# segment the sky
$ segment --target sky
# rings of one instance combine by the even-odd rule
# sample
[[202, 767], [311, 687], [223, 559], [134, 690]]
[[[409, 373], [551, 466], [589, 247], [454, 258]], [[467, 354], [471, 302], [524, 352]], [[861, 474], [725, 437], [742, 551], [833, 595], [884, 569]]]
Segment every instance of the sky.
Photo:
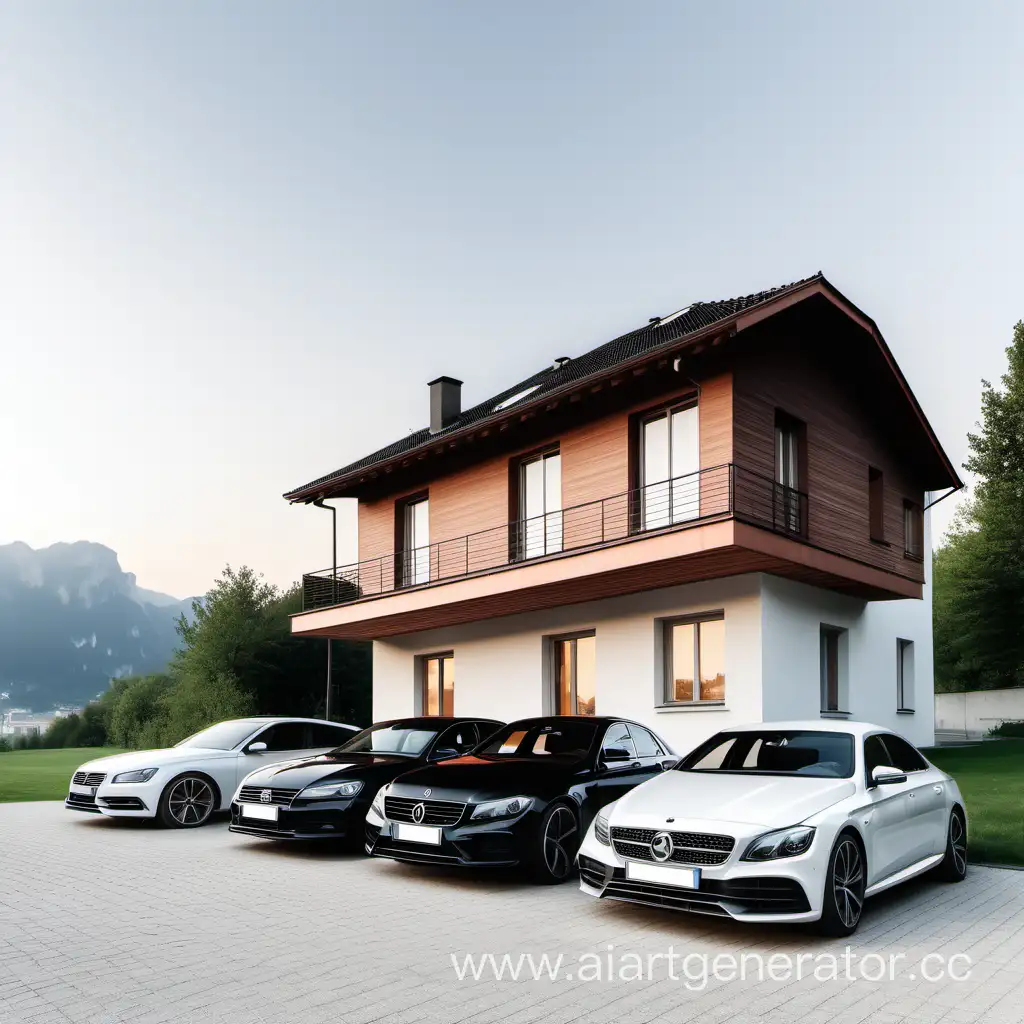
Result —
[[[282, 587], [331, 562], [330, 517], [312, 507], [289, 506], [280, 495], [426, 425], [429, 380], [444, 373], [464, 380], [464, 405], [483, 400], [562, 355], [574, 355], [693, 301], [750, 293], [820, 271], [877, 322], [955, 465], [967, 456], [966, 434], [978, 419], [981, 378], [999, 379], [1014, 323], [1024, 316], [1024, 5], [987, 3], [535, 2], [188, 2], [0, 0], [0, 543], [94, 540], [114, 548], [141, 585], [181, 597], [205, 592], [225, 564], [248, 564]], [[339, 517], [339, 560], [355, 558], [355, 511], [348, 501]], [[935, 508], [937, 533], [946, 527], [954, 501]]]

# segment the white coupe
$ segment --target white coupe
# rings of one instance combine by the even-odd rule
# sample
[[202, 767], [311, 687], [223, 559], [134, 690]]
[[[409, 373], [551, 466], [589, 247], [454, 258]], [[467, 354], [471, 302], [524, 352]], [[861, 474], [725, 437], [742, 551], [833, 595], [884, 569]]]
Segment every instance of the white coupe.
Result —
[[171, 828], [190, 828], [205, 824], [216, 810], [228, 810], [237, 785], [248, 773], [273, 763], [314, 756], [339, 746], [360, 730], [354, 726], [304, 718], [257, 717], [220, 722], [185, 739], [172, 748], [131, 752], [100, 758], [83, 764], [72, 776], [65, 808], [117, 817], [156, 818]]
[[581, 889], [589, 895], [758, 922], [816, 921], [824, 935], [845, 936], [856, 930], [866, 898], [930, 870], [949, 883], [964, 879], [967, 869], [967, 815], [956, 781], [930, 763], [908, 740], [872, 724], [820, 721], [748, 724], [717, 733], [668, 771], [633, 789], [597, 814], [578, 853]]

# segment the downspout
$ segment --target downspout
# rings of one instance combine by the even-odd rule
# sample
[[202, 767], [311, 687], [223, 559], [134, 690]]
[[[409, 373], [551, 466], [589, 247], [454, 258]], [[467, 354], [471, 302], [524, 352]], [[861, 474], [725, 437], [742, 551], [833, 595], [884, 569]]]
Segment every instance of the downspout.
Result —
[[[337, 541], [336, 518], [336, 507], [324, 505], [324, 497], [320, 496], [312, 502], [314, 506], [331, 512], [332, 516], [332, 601], [337, 604]], [[332, 664], [333, 642], [332, 637], [327, 637], [327, 675], [326, 682], [325, 719], [330, 722], [330, 707], [332, 676]]]

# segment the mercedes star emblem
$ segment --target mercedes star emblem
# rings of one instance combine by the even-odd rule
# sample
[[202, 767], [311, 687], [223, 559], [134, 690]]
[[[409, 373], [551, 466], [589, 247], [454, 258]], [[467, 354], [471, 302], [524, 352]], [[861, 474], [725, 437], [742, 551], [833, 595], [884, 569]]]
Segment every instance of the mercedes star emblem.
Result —
[[272, 791], [269, 789], [262, 789], [260, 795], [260, 799], [261, 803], [267, 804], [272, 802]]
[[651, 852], [654, 859], [661, 862], [669, 860], [672, 855], [674, 848], [672, 837], [668, 832], [660, 832], [655, 835], [651, 841]]
[[425, 805], [421, 802], [416, 804], [412, 810], [412, 817], [414, 822], [418, 824], [423, 822], [426, 810]]

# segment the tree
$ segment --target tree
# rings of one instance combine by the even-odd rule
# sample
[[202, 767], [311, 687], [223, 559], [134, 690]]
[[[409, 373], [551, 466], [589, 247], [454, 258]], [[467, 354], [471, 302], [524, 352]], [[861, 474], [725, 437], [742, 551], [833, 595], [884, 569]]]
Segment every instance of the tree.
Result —
[[945, 543], [936, 553], [934, 565], [936, 688], [948, 690], [979, 689], [1024, 685], [1024, 529], [1024, 322], [1017, 322], [1007, 355], [1008, 367], [997, 388], [983, 380], [981, 424], [978, 431], [967, 435], [971, 454], [963, 467], [978, 476], [971, 498], [963, 506]]

